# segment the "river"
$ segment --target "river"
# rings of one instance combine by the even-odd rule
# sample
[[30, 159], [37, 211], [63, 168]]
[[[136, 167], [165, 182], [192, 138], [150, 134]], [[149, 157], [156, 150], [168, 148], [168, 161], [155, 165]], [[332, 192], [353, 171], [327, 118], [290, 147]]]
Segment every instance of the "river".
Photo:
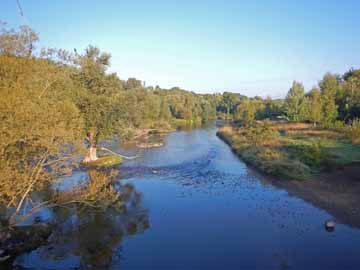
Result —
[[[164, 147], [145, 150], [140, 158], [123, 163], [119, 168], [118, 184], [130, 194], [127, 201], [128, 211], [122, 214], [95, 214], [85, 222], [79, 222], [79, 217], [72, 216], [66, 220], [64, 229], [51, 237], [49, 244], [16, 259], [15, 264], [21, 269], [92, 269], [360, 269], [360, 230], [345, 224], [338, 224], [334, 232], [327, 232], [324, 227], [324, 222], [333, 217], [325, 211], [317, 208], [301, 199], [290, 195], [284, 190], [275, 187], [269, 182], [256, 176], [245, 164], [234, 155], [226, 144], [216, 137], [216, 128], [211, 128], [175, 132], [168, 135]], [[85, 179], [86, 172], [78, 171], [72, 177], [78, 181]], [[130, 154], [139, 151], [136, 149], [120, 150], [115, 142], [112, 149]]]

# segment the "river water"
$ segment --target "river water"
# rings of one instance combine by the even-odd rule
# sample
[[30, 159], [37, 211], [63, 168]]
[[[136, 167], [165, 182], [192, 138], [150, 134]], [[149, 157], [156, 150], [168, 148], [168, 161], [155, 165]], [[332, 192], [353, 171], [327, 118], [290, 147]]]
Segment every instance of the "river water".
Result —
[[[122, 190], [127, 190], [127, 210], [124, 214], [111, 213], [98, 213], [81, 217], [70, 216], [65, 220], [63, 229], [53, 234], [48, 245], [17, 258], [15, 265], [27, 269], [241, 269], [360, 269], [360, 230], [344, 224], [338, 224], [334, 232], [327, 232], [324, 228], [324, 222], [332, 217], [326, 212], [311, 205], [299, 198], [290, 196], [285, 190], [278, 189], [265, 180], [259, 178], [240, 160], [231, 151], [228, 146], [216, 137], [216, 128], [174, 132], [168, 135], [164, 147], [145, 150], [140, 158], [123, 163], [119, 168], [118, 184]], [[86, 172], [78, 171], [72, 177], [75, 182], [85, 178]], [[111, 148], [121, 152], [135, 153], [138, 149], [120, 150], [115, 142]]]

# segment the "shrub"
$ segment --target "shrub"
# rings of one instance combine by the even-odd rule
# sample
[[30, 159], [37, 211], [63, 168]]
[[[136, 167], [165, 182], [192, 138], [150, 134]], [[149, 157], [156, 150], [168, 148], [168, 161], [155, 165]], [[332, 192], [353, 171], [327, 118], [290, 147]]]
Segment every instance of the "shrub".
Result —
[[360, 119], [354, 119], [348, 127], [346, 131], [346, 134], [349, 140], [351, 140], [352, 143], [356, 144], [360, 144]]
[[301, 162], [297, 160], [279, 160], [271, 162], [270, 163], [267, 169], [267, 173], [287, 179], [292, 180], [290, 179], [299, 180], [304, 180], [309, 178], [311, 174], [311, 172], [310, 168]]
[[253, 144], [257, 146], [258, 145], [265, 144], [269, 141], [275, 138], [279, 135], [278, 131], [273, 127], [270, 121], [264, 121], [262, 122], [258, 122], [252, 126], [246, 129], [245, 134], [245, 135], [249, 141]]
[[314, 140], [309, 142], [304, 141], [300, 141], [292, 142], [287, 148], [287, 150], [290, 154], [293, 159], [297, 159], [308, 166], [315, 168], [317, 168], [326, 163], [329, 163], [331, 156], [328, 150], [324, 147], [322, 142], [319, 140]]
[[334, 123], [332, 128], [337, 131], [341, 131], [340, 132], [344, 130], [345, 126], [345, 123], [342, 121], [338, 121], [340, 120], [336, 121], [334, 122], [336, 123]]
[[283, 159], [284, 157], [282, 153], [269, 148], [264, 148], [263, 150], [258, 153], [258, 157], [262, 160], [267, 161], [274, 161]]
[[303, 162], [309, 166], [316, 167], [320, 166], [321, 163], [325, 155], [323, 148], [320, 141], [315, 141], [305, 147], [304, 148], [301, 154], [300, 158]]

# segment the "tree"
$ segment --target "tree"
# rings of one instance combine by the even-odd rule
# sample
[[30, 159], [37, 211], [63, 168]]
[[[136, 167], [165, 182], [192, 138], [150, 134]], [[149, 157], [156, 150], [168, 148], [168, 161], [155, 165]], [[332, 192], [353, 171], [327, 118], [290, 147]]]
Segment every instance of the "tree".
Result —
[[[72, 81], [68, 80], [67, 71], [50, 62], [39, 59], [0, 55], [0, 94], [2, 98], [0, 105], [0, 117], [1, 121], [0, 136], [0, 203], [16, 209], [15, 213], [11, 219], [11, 223], [15, 223], [17, 214], [28, 200], [30, 193], [36, 190], [40, 190], [44, 185], [65, 172], [63, 166], [65, 160], [69, 160], [72, 152], [67, 143], [72, 142], [74, 147], [76, 142], [81, 136], [83, 124], [79, 111], [72, 101], [71, 94], [76, 88]], [[48, 78], [56, 79], [56, 82], [50, 83]], [[29, 203], [35, 209], [39, 206]], [[58, 70], [55, 76], [54, 69]]]
[[322, 120], [322, 102], [321, 93], [319, 89], [317, 88], [313, 88], [309, 93], [307, 99], [308, 97], [309, 103], [308, 101], [309, 111], [308, 120], [311, 121], [316, 127], [316, 124], [321, 122]]
[[171, 119], [171, 114], [170, 110], [169, 105], [165, 99], [163, 98], [161, 102], [161, 104], [159, 116], [161, 120], [168, 121]]
[[137, 89], [142, 88], [142, 84], [141, 80], [139, 80], [135, 78], [128, 78], [128, 80], [126, 82], [125, 89], [128, 90], [133, 89]]
[[86, 136], [89, 146], [89, 150], [84, 160], [86, 162], [97, 160], [97, 144], [100, 136], [106, 137], [112, 135], [116, 127], [117, 117], [117, 111], [116, 107], [121, 105], [117, 103], [119, 95], [109, 82], [109, 77], [105, 73], [110, 63], [110, 54], [105, 53], [101, 53], [99, 49], [90, 45], [83, 55], [78, 55], [74, 62], [79, 66], [79, 71], [75, 74], [75, 78], [80, 84], [80, 90], [76, 99], [76, 103], [82, 114], [83, 118], [85, 121], [85, 130]]
[[256, 106], [256, 101], [253, 101], [249, 99], [247, 99], [239, 104], [236, 109], [235, 118], [237, 120], [243, 125], [247, 126], [253, 123], [254, 122], [257, 109]]
[[301, 112], [304, 100], [304, 88], [303, 84], [295, 81], [294, 80], [293, 84], [288, 93], [285, 100], [285, 110], [289, 120], [294, 121], [298, 121], [302, 120], [301, 117]]
[[234, 113], [236, 109], [236, 107], [244, 98], [244, 97], [237, 93], [225, 92], [223, 94], [223, 98], [222, 107], [226, 113], [228, 115]]
[[322, 114], [323, 116], [322, 121], [325, 126], [329, 126], [334, 123], [338, 115], [337, 106], [335, 101], [337, 90], [338, 92], [339, 86], [338, 79], [335, 75], [328, 73], [322, 78], [324, 79], [320, 82], [320, 86], [322, 97]]
[[267, 97], [264, 101], [263, 99], [258, 99], [257, 106], [257, 110], [255, 118], [259, 120], [268, 119], [274, 119], [278, 117], [279, 116], [284, 115], [284, 104], [283, 100], [278, 99], [276, 100], [271, 99], [271, 97]]
[[2, 23], [0, 20], [0, 54], [5, 55], [11, 55], [21, 57], [28, 57], [32, 56], [32, 54], [35, 48], [35, 44], [39, 39], [37, 34], [28, 26], [20, 26], [20, 29], [17, 31], [13, 29], [8, 29], [6, 23]]
[[360, 118], [360, 69], [357, 70], [351, 69], [343, 75], [343, 84], [341, 88], [341, 95], [337, 95], [337, 103], [339, 107], [340, 115], [344, 120], [349, 120], [357, 118]]

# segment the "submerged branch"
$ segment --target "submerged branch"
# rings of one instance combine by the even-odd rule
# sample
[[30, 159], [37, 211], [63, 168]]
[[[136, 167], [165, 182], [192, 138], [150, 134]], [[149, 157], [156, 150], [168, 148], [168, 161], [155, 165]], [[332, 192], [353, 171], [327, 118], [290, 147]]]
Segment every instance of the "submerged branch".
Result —
[[108, 152], [121, 157], [129, 160], [135, 159], [139, 157], [138, 155], [130, 157], [119, 154], [111, 150], [104, 147], [99, 148], [104, 151]]

